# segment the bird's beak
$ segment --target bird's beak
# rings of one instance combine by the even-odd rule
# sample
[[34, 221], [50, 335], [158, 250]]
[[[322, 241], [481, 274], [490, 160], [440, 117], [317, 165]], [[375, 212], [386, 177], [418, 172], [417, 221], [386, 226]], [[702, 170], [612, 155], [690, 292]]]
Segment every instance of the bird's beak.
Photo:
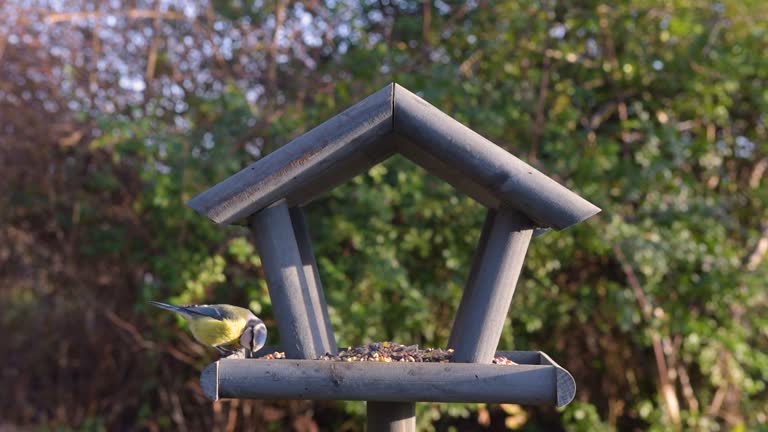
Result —
[[257, 333], [254, 328], [254, 331], [252, 331], [252, 337], [250, 343], [250, 349], [252, 352], [256, 352], [260, 347], [257, 346]]

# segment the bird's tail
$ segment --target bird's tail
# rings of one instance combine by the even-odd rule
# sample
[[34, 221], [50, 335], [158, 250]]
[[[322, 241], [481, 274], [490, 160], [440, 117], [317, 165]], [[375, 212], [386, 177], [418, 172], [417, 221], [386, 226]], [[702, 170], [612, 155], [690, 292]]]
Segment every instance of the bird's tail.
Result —
[[184, 308], [164, 303], [150, 300], [148, 303], [159, 308], [187, 315], [188, 313]]

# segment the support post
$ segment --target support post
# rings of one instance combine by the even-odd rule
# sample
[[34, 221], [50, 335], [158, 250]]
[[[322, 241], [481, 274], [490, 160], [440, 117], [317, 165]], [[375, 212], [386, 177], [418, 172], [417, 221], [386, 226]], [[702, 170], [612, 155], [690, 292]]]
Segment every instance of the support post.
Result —
[[497, 210], [489, 209], [474, 258], [466, 286], [458, 309], [449, 340], [449, 346], [454, 349], [453, 362], [478, 363], [491, 363], [497, 347], [533, 231], [536, 225], [524, 215], [512, 209], [503, 207]]
[[[307, 270], [307, 262], [311, 268], [314, 261], [305, 228], [298, 235], [295, 230], [297, 225], [303, 225], [303, 219], [297, 222], [293, 220], [285, 200], [281, 200], [254, 214], [250, 221], [264, 270], [275, 316], [281, 339], [281, 344], [288, 358], [299, 359], [303, 358], [314, 359], [332, 350], [331, 341], [335, 341], [330, 326], [318, 326], [327, 316], [327, 310], [319, 281], [313, 269]], [[308, 281], [307, 273], [313, 274]]]
[[415, 404], [407, 402], [380, 402], [366, 401], [367, 409], [367, 432], [416, 432], [415, 417]]
[[337, 346], [330, 320], [328, 313], [327, 305], [317, 263], [314, 254], [303, 210], [301, 207], [292, 207], [289, 211], [303, 266], [303, 268], [308, 287], [309, 299], [312, 304], [312, 309], [316, 311], [317, 315], [317, 326], [323, 347], [328, 353], [337, 354]]

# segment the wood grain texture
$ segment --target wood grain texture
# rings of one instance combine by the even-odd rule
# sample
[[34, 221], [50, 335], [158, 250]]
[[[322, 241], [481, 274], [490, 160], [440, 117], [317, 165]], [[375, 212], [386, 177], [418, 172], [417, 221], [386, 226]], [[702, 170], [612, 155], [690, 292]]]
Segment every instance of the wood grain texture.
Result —
[[369, 401], [366, 405], [366, 432], [416, 432], [415, 404], [408, 402], [381, 402]]
[[453, 362], [482, 363], [490, 363], [496, 350], [533, 231], [534, 225], [526, 216], [515, 210], [507, 208], [497, 210], [489, 209], [462, 298], [454, 322], [448, 345], [455, 349]]
[[[394, 131], [422, 149], [421, 153], [438, 160], [445, 166], [455, 169], [478, 185], [486, 188], [501, 201], [525, 214], [540, 226], [564, 229], [597, 213], [600, 209], [529, 165], [457, 121], [401, 86], [395, 84], [394, 97]], [[438, 162], [428, 162], [437, 167]], [[417, 159], [425, 161], [417, 155]]]
[[388, 85], [379, 91], [271, 153], [187, 202], [191, 208], [218, 223], [233, 223], [250, 215], [281, 199], [286, 199], [291, 205], [308, 199], [305, 188], [315, 189], [317, 194], [350, 177], [338, 176], [340, 167], [351, 174], [359, 173], [387, 152], [375, 148], [381, 137], [392, 131], [392, 103], [393, 85]]
[[316, 358], [331, 350], [330, 339], [334, 336], [326, 334], [330, 327], [318, 327], [327, 315], [324, 301], [318, 301], [323, 297], [317, 293], [318, 285], [311, 286], [308, 280], [304, 262], [294, 229], [294, 224], [285, 199], [274, 204], [258, 212], [251, 217], [251, 226], [266, 278], [273, 310], [280, 334], [281, 344], [288, 358]]

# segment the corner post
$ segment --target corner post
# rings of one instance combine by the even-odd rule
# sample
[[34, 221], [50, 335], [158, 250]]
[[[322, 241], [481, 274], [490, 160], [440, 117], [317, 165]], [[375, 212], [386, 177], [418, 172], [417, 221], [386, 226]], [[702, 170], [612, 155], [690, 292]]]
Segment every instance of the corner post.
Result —
[[285, 351], [288, 358], [298, 359], [303, 358], [314, 359], [328, 352], [335, 351], [335, 340], [327, 318], [328, 314], [321, 286], [317, 275], [313, 257], [301, 210], [297, 209], [291, 213], [285, 200], [281, 200], [254, 214], [249, 221], [254, 235], [265, 273], [270, 296], [281, 339], [281, 346]]
[[508, 208], [502, 208], [495, 210], [489, 208], [467, 282], [450, 335], [449, 346], [455, 350], [453, 358], [453, 362], [472, 363], [490, 363], [496, 350], [534, 228], [535, 224], [519, 212]]

